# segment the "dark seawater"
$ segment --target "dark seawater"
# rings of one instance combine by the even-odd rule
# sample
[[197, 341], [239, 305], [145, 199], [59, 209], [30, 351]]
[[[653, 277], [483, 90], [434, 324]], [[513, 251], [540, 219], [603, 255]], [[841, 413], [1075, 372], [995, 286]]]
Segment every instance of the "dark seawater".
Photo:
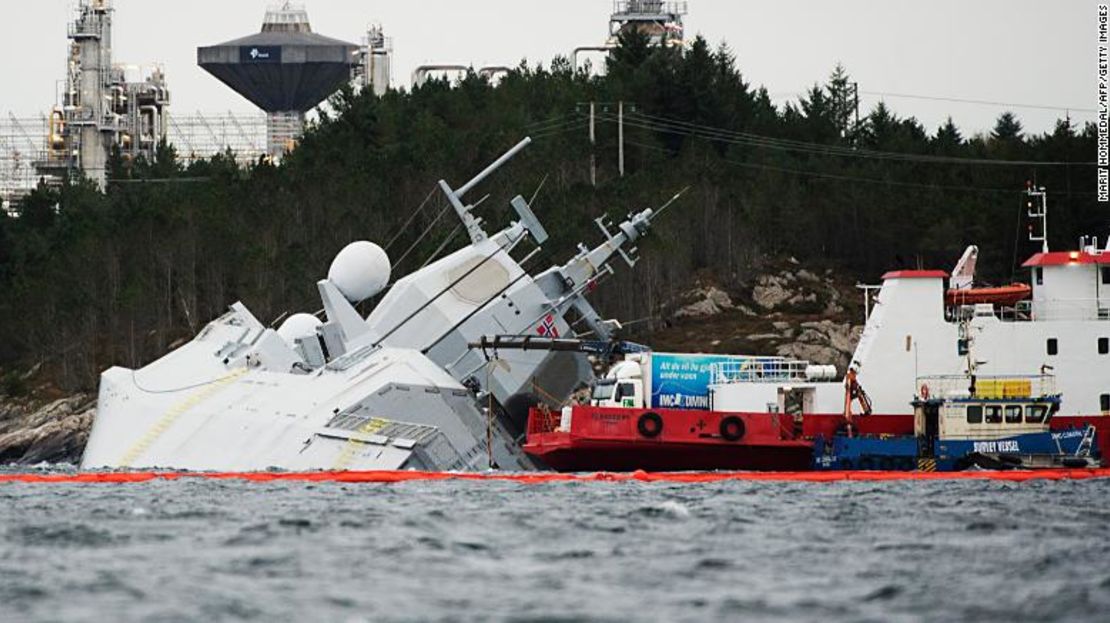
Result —
[[234, 619], [336, 621], [446, 620], [788, 620], [911, 621], [1110, 620], [1110, 481], [1004, 483], [983, 481], [804, 484], [734, 482], [696, 485], [629, 482], [526, 485], [502, 482], [417, 482], [401, 484], [258, 483], [190, 480], [135, 484], [59, 485], [0, 484], [0, 619], [26, 621], [209, 621]]

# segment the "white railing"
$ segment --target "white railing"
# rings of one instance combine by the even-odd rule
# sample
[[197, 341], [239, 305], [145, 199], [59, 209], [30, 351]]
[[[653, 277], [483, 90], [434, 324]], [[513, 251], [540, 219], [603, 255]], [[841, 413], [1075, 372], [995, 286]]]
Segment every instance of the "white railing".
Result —
[[806, 373], [807, 368], [813, 367], [808, 361], [788, 360], [781, 357], [752, 357], [744, 360], [729, 361], [711, 364], [710, 369], [711, 382], [715, 384], [796, 382], [809, 380]]
[[688, 11], [688, 2], [680, 1], [648, 0], [613, 0], [613, 14], [666, 15], [685, 15]]
[[973, 382], [971, 377], [964, 375], [938, 375], [917, 377], [915, 398], [981, 398], [986, 399], [1025, 398], [1051, 395], [1056, 393], [1055, 379], [1054, 375], [976, 375]]
[[[1086, 299], [1058, 299], [1037, 301], [1023, 300], [1010, 307], [995, 306], [989, 314], [984, 314], [974, 305], [967, 305], [956, 308], [953, 316], [969, 318], [975, 316], [992, 315], [1004, 321], [1020, 322], [1058, 320], [1110, 320], [1110, 300], [1106, 299], [1084, 298]], [[983, 309], [987, 308], [990, 304], [983, 304]]]

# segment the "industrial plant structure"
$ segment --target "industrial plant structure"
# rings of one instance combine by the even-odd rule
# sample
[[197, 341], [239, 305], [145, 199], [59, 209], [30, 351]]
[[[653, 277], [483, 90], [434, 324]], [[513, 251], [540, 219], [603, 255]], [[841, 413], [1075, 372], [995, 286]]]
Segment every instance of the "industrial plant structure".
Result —
[[[608, 37], [604, 45], [592, 45], [580, 46], [574, 49], [571, 56], [574, 68], [579, 68], [579, 57], [587, 53], [604, 54], [617, 47], [620, 34], [632, 31], [638, 32], [646, 36], [650, 45], [665, 47], [678, 47], [685, 44], [683, 17], [687, 12], [687, 2], [666, 2], [662, 0], [613, 0], [613, 8], [610, 16]], [[599, 70], [604, 65], [598, 65]]]
[[[265, 154], [280, 157], [295, 141], [303, 128], [304, 114], [347, 81], [382, 96], [391, 85], [393, 43], [379, 24], [369, 26], [360, 46], [312, 34], [305, 9], [285, 3], [267, 12], [262, 33], [223, 45], [233, 47], [222, 57], [215, 46], [198, 50], [200, 64], [265, 110], [267, 115], [220, 112], [169, 115], [170, 95], [163, 70], [156, 66], [144, 73], [133, 67], [112, 62], [112, 0], [79, 0], [74, 21], [68, 27], [66, 84], [55, 107], [35, 116], [17, 117], [9, 113], [0, 118], [0, 208], [13, 211], [21, 198], [41, 181], [53, 185], [80, 171], [103, 187], [108, 180], [108, 161], [115, 149], [124, 161], [155, 160], [159, 142], [171, 143], [182, 161], [188, 162], [230, 151], [241, 165], [253, 162]], [[240, 47], [246, 47], [246, 57], [240, 57]]]
[[166, 117], [171, 97], [162, 70], [156, 67], [144, 76], [123, 65], [114, 64], [112, 56], [112, 0], [79, 0], [77, 18], [68, 27], [69, 41], [65, 87], [60, 104], [52, 110], [49, 117], [46, 149], [33, 164], [39, 177], [58, 179], [78, 169], [102, 187], [106, 181], [109, 156], [115, 148], [125, 160], [142, 156], [153, 161], [157, 145], [166, 138]]
[[684, 44], [684, 27], [682, 18], [687, 12], [687, 2], [665, 2], [661, 0], [614, 0], [612, 13], [609, 26], [609, 45], [616, 45], [619, 34], [632, 30], [636, 30], [648, 36], [650, 44], [660, 46], [680, 46]]
[[368, 27], [367, 34], [363, 39], [363, 46], [360, 52], [359, 71], [356, 76], [356, 80], [362, 87], [371, 89], [378, 96], [384, 95], [391, 85], [393, 42], [391, 37], [386, 37], [381, 24], [373, 24]]
[[[264, 155], [277, 159], [294, 146], [304, 129], [305, 114], [347, 82], [383, 96], [391, 86], [393, 41], [378, 23], [368, 27], [360, 45], [314, 34], [304, 7], [286, 2], [267, 10], [260, 33], [197, 50], [198, 64], [263, 110], [265, 114], [217, 113], [169, 115], [170, 94], [163, 70], [156, 66], [145, 72], [114, 62], [112, 56], [112, 0], [78, 0], [76, 18], [68, 27], [66, 87], [49, 113], [20, 118], [10, 114], [0, 119], [0, 203], [6, 211], [39, 182], [58, 183], [79, 171], [103, 187], [108, 180], [108, 161], [115, 150], [125, 162], [140, 158], [155, 161], [159, 142], [172, 143], [179, 158], [187, 162], [229, 151], [244, 165]], [[684, 44], [683, 18], [687, 3], [656, 0], [614, 0], [605, 45], [576, 48], [573, 56], [576, 67], [580, 51], [606, 52], [614, 47], [619, 34], [634, 29], [647, 35], [652, 45], [677, 46]], [[433, 64], [419, 66], [413, 73], [413, 88], [435, 75], [451, 77], [475, 70], [468, 64]], [[478, 67], [477, 74], [492, 81], [510, 70], [506, 66]]]

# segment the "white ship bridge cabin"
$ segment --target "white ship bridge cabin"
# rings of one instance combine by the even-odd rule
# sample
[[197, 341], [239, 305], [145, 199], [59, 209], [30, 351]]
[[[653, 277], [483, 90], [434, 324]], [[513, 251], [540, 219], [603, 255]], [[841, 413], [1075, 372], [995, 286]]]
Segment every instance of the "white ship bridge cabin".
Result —
[[[1028, 271], [1025, 281], [999, 287], [986, 287], [973, 283], [978, 248], [969, 246], [951, 275], [943, 270], [899, 270], [886, 273], [881, 286], [868, 286], [866, 325], [852, 359], [859, 381], [873, 401], [873, 414], [911, 414], [916, 379], [926, 376], [973, 374], [1005, 376], [1053, 374], [1062, 399], [1058, 417], [1110, 415], [1110, 239], [1103, 245], [1094, 237], [1083, 237], [1077, 250], [1049, 251], [1047, 243], [1023, 264]], [[742, 374], [721, 375], [710, 389], [714, 408], [721, 410], [754, 411], [799, 409], [809, 413], [838, 413], [844, 409], [844, 384], [809, 378], [804, 374], [758, 374], [746, 369]], [[1030, 216], [1040, 220], [1039, 237], [1031, 232], [1031, 240], [1044, 241], [1045, 216], [1044, 190], [1028, 189]]]

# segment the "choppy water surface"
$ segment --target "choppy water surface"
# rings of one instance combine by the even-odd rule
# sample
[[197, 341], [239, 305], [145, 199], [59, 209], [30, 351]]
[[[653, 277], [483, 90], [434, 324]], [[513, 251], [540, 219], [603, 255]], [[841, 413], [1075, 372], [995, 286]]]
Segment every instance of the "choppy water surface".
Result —
[[1110, 481], [1004, 483], [977, 481], [806, 484], [733, 482], [695, 485], [628, 482], [529, 485], [501, 482], [416, 482], [401, 484], [260, 483], [189, 480], [135, 484], [61, 485], [0, 484], [0, 619], [47, 621], [236, 619], [340, 621], [359, 620], [765, 620], [1107, 620], [1110, 604]]

